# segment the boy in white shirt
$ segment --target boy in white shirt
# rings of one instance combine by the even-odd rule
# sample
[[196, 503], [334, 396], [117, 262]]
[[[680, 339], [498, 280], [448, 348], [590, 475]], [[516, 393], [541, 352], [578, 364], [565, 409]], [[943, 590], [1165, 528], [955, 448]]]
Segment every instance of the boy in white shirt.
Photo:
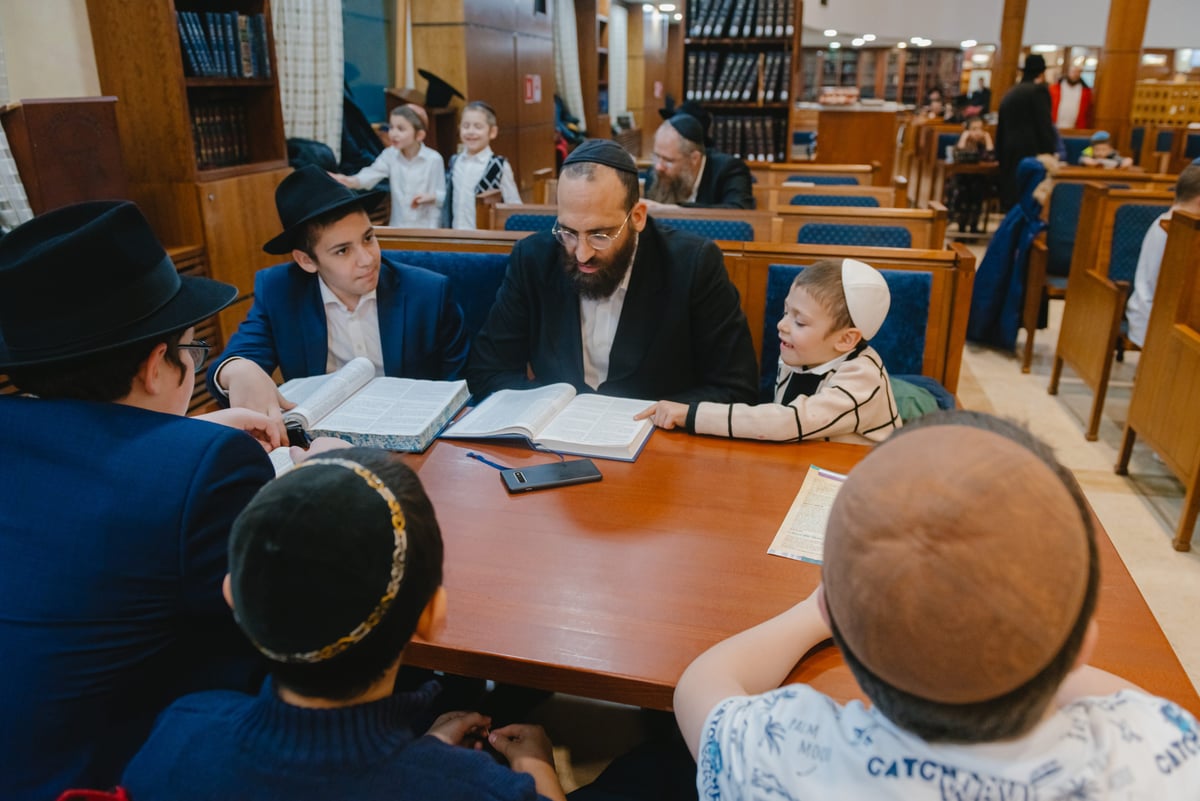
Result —
[[405, 105], [394, 108], [389, 116], [389, 138], [391, 146], [383, 151], [373, 163], [352, 176], [329, 173], [339, 183], [350, 189], [371, 189], [385, 178], [390, 182], [391, 210], [388, 226], [395, 228], [439, 228], [441, 212], [439, 199], [445, 195], [445, 164], [440, 154], [424, 144], [427, 133], [424, 110], [417, 106]]
[[[1099, 635], [1094, 613], [1101, 580], [1093, 514], [1071, 472], [1056, 462], [1050, 449], [1015, 424], [974, 411], [925, 415], [867, 454], [841, 487], [827, 521], [821, 582], [809, 597], [782, 614], [710, 648], [686, 669], [675, 688], [674, 709], [685, 740], [698, 760], [698, 790], [704, 799], [1056, 799], [1194, 799], [1200, 783], [1197, 722], [1189, 711], [1086, 664]], [[838, 702], [807, 685], [780, 685], [806, 653], [832, 636], [870, 705]]]
[[463, 150], [451, 158], [446, 180], [446, 193], [442, 203], [442, 227], [468, 230], [476, 228], [475, 197], [482, 192], [497, 188], [501, 190], [503, 202], [507, 204], [520, 204], [522, 200], [514, 178], [511, 166], [505, 158], [493, 152], [489, 143], [499, 135], [495, 110], [484, 101], [472, 101], [465, 106], [460, 120], [460, 138]]
[[664, 400], [638, 414], [635, 419], [651, 418], [661, 428], [685, 427], [689, 433], [777, 441], [825, 440], [870, 444], [881, 441], [902, 424], [887, 372], [879, 354], [867, 344], [883, 323], [890, 306], [890, 293], [882, 275], [865, 263], [851, 259], [818, 261], [802, 270], [793, 281], [778, 328], [780, 355], [774, 402], [756, 405], [703, 402], [687, 404]]

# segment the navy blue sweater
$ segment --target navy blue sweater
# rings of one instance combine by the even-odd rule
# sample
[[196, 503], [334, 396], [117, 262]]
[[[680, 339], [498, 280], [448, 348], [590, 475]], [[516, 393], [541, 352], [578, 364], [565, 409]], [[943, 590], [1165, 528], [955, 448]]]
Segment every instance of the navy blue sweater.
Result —
[[127, 767], [122, 783], [134, 801], [190, 801], [239, 799], [243, 801], [298, 801], [352, 798], [357, 801], [421, 799], [539, 799], [531, 776], [500, 766], [484, 753], [448, 745], [433, 736], [414, 737], [409, 723], [427, 709], [433, 693], [429, 685], [415, 692], [398, 694], [379, 701], [338, 709], [308, 709], [281, 702], [268, 678], [258, 696], [222, 691], [199, 693], [181, 698], [164, 712], [147, 742]]

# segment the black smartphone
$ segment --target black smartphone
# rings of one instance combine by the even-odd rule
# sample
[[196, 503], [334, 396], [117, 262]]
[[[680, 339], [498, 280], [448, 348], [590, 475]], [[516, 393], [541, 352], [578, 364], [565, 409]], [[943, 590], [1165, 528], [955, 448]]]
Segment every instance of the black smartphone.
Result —
[[574, 460], [503, 470], [500, 475], [508, 491], [514, 493], [592, 482], [601, 480], [602, 475], [591, 460], [587, 459]]

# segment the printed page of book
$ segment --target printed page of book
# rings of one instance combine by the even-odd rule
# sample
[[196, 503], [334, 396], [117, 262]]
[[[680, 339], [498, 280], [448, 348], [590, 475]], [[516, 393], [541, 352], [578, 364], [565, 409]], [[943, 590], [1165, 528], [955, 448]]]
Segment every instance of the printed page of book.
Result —
[[276, 477], [280, 476], [289, 471], [294, 467], [294, 463], [292, 459], [289, 445], [283, 445], [271, 451], [268, 455], [275, 472]]
[[284, 415], [285, 422], [298, 421], [306, 430], [311, 428], [334, 409], [375, 377], [374, 365], [368, 359], [361, 357], [352, 360], [332, 374], [296, 379], [287, 382], [280, 387], [281, 395], [298, 405]]
[[456, 411], [467, 396], [466, 381], [438, 381], [383, 377], [373, 379], [330, 413], [319, 420], [312, 433], [317, 436], [322, 433], [331, 435], [356, 434], [378, 435], [385, 438], [419, 437], [435, 425], [439, 426], [449, 412], [448, 407]]
[[652, 405], [652, 401], [614, 397], [595, 394], [577, 395], [536, 438], [537, 443], [552, 450], [611, 458], [632, 460], [640, 450], [642, 444], [653, 430], [652, 420], [634, 420], [633, 416]]
[[768, 549], [769, 554], [816, 564], [822, 564], [826, 524], [835, 498], [845, 479], [845, 475], [826, 470], [813, 465], [809, 469], [798, 493], [785, 517], [784, 521]]
[[570, 384], [558, 383], [531, 390], [502, 390], [495, 392], [447, 430], [443, 436], [468, 438], [504, 435], [514, 435], [533, 438], [575, 397], [575, 390]]

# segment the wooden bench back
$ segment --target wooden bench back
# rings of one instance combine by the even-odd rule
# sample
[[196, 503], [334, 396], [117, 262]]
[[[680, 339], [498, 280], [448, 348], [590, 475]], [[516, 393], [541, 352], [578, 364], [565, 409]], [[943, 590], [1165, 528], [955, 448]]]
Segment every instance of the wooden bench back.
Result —
[[[780, 241], [780, 221], [777, 215], [761, 210], [751, 211], [736, 209], [681, 208], [658, 214], [653, 214], [654, 218], [677, 219], [712, 220], [736, 222], [748, 222], [754, 229], [754, 241]], [[511, 217], [519, 215], [557, 216], [557, 209], [556, 205], [512, 204], [500, 204], [490, 208], [489, 228], [494, 231], [504, 231], [506, 221]]]
[[760, 187], [756, 185], [753, 189], [757, 207], [761, 209], [778, 211], [789, 206], [793, 197], [803, 195], [870, 197], [875, 199], [880, 208], [904, 208], [908, 206], [906, 183], [900, 183], [895, 186], [841, 185], [798, 186], [788, 185], [773, 187]]
[[1117, 230], [1117, 212], [1126, 205], [1169, 206], [1174, 200], [1171, 192], [1113, 188], [1099, 183], [1087, 183], [1084, 188], [1077, 235], [1068, 276], [1067, 295], [1051, 379], [1050, 392], [1056, 393], [1062, 366], [1069, 365], [1095, 394], [1086, 434], [1089, 440], [1096, 439], [1118, 334], [1130, 288], [1128, 282], [1112, 280], [1109, 274], [1111, 264], [1114, 232], [1127, 239], [1134, 235], [1139, 244], [1145, 230], [1130, 233]]
[[1200, 253], [1200, 217], [1176, 211], [1170, 220], [1167, 240], [1144, 343], [1129, 404], [1119, 472], [1127, 465], [1135, 434], [1152, 447], [1187, 488], [1184, 506], [1176, 530], [1174, 545], [1177, 550], [1189, 550], [1200, 504], [1200, 415], [1196, 414], [1196, 389], [1200, 384], [1200, 296], [1197, 292], [1196, 254]]
[[759, 165], [751, 167], [751, 173], [755, 180], [755, 186], [772, 187], [780, 187], [788, 178], [797, 177], [802, 181], [807, 177], [823, 178], [830, 177], [839, 177], [852, 178], [859, 185], [872, 185], [876, 183], [876, 174], [880, 168], [878, 161], [868, 164], [821, 164], [810, 162], [798, 163], [778, 163]]
[[912, 247], [920, 249], [941, 249], [945, 241], [947, 218], [947, 208], [940, 203], [933, 203], [926, 209], [894, 208], [861, 208], [806, 206], [780, 206], [775, 213], [781, 221], [780, 235], [774, 240], [783, 243], [796, 243], [800, 227], [809, 223], [900, 226], [908, 230], [912, 238]]
[[[757, 357], [761, 352], [768, 269], [771, 264], [809, 264], [821, 259], [857, 258], [877, 268], [926, 271], [932, 274], [929, 320], [925, 336], [922, 374], [937, 379], [951, 394], [956, 391], [960, 369], [975, 269], [975, 258], [965, 247], [957, 243], [945, 249], [858, 248], [770, 243], [718, 242], [728, 274], [739, 293], [741, 306], [747, 318]], [[514, 243], [527, 234], [500, 231], [446, 232], [381, 228], [379, 239], [383, 249], [394, 250], [488, 252], [510, 252]]]

